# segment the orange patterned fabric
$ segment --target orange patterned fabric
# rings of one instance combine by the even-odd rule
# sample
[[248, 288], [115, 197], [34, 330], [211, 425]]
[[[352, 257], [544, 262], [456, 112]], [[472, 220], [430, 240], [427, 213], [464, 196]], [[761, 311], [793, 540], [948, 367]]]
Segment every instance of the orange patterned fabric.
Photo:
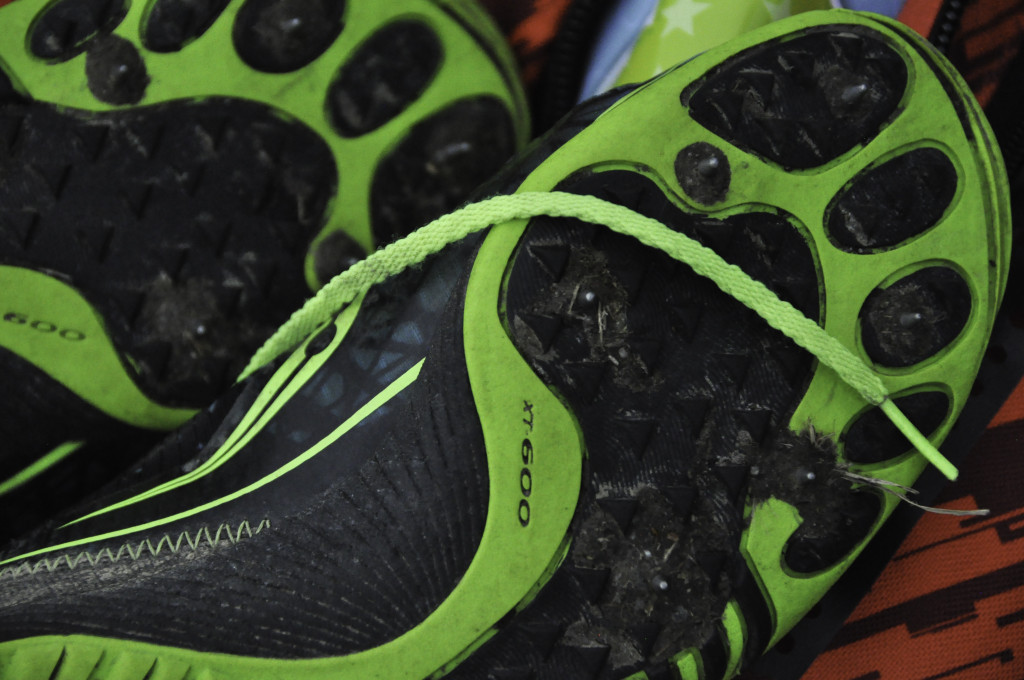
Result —
[[1024, 0], [986, 0], [970, 4], [965, 10], [960, 28], [951, 47], [950, 56], [983, 106], [987, 105], [995, 91], [1006, 68], [1019, 51], [1024, 37]]
[[897, 17], [901, 22], [917, 31], [921, 35], [927, 37], [931, 31], [942, 4], [942, 0], [907, 0]]
[[1008, 424], [1015, 421], [1024, 420], [1024, 381], [1022, 385], [1017, 388], [1008, 400], [1004, 403], [991, 422], [989, 427], [993, 428]]
[[524, 82], [529, 86], [537, 81], [543, 68], [549, 43], [553, 40], [571, 0], [482, 0], [482, 4], [492, 14], [507, 37], [519, 63]]
[[1024, 383], [1020, 384], [968, 458], [960, 480], [942, 494], [937, 506], [952, 509], [990, 508], [991, 516], [978, 518], [959, 518], [928, 514], [919, 521], [874, 586], [853, 613], [831, 645], [804, 676], [804, 680], [1016, 680], [1024, 678], [1024, 458]]

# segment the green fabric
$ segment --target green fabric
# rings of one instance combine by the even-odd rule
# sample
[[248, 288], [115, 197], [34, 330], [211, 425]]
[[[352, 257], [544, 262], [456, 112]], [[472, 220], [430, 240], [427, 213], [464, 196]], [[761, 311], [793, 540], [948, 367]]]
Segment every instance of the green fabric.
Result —
[[438, 252], [446, 246], [492, 225], [539, 216], [567, 217], [605, 226], [655, 248], [688, 265], [698, 274], [711, 280], [723, 291], [757, 313], [770, 325], [808, 351], [871, 404], [883, 406], [883, 411], [923, 456], [951, 480], [956, 478], [957, 470], [913, 425], [888, 398], [888, 393], [880, 377], [849, 349], [762, 284], [699, 243], [653, 219], [599, 198], [562, 192], [525, 192], [515, 195], [494, 197], [465, 207], [438, 219], [405, 238], [382, 249], [335, 278], [290, 319], [255, 355], [243, 373], [243, 377], [294, 347], [336, 312], [373, 286]]

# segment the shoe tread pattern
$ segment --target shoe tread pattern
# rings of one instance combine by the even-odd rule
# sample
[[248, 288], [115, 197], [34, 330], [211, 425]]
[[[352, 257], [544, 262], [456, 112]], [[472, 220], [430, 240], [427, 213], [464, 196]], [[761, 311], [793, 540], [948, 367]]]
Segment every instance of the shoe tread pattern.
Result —
[[434, 32], [419, 21], [401, 20], [385, 26], [360, 46], [339, 72], [328, 93], [329, 111], [332, 126], [344, 137], [353, 137], [369, 133], [395, 117], [420, 96], [436, 73], [443, 55], [443, 48]]
[[683, 92], [682, 98], [694, 119], [716, 134], [786, 168], [804, 169], [822, 166], [872, 138], [896, 114], [907, 83], [907, 66], [900, 55], [879, 39], [852, 26], [846, 32], [812, 32], [780, 44], [755, 47], [722, 64], [699, 83]]
[[337, 181], [328, 149], [305, 128], [280, 120], [258, 105], [230, 100], [162, 104], [154, 110], [79, 117], [42, 104], [3, 107], [0, 116], [11, 132], [0, 154], [2, 172], [22, 179], [0, 186], [0, 240], [3, 264], [63, 273], [102, 313], [117, 348], [137, 364], [139, 385], [156, 400], [192, 406], [206, 404], [226, 388], [251, 353], [305, 297], [306, 285], [298, 263], [319, 227]]
[[865, 351], [874, 362], [883, 366], [902, 368], [911, 366], [934, 356], [952, 343], [966, 326], [973, 308], [970, 287], [960, 274], [945, 264], [923, 268], [908, 274], [887, 286], [875, 290], [866, 300], [860, 314]]
[[[514, 342], [541, 377], [566, 398], [578, 419], [588, 448], [588, 476], [568, 559], [519, 618], [448, 677], [502, 677], [500, 673], [532, 669], [534, 678], [621, 678], [638, 671], [667, 672], [667, 659], [686, 646], [700, 646], [714, 635], [715, 622], [728, 598], [757, 591], [738, 551], [743, 503], [759, 482], [750, 475], [757, 454], [737, 458], [735, 450], [768, 449], [802, 394], [813, 363], [754, 314], [682, 265], [631, 240], [589, 225], [541, 217], [533, 221], [510, 266], [506, 298], [508, 326]], [[600, 196], [657, 218], [730, 258], [815, 319], [819, 312], [816, 273], [806, 242], [784, 217], [766, 212], [719, 220], [679, 212], [652, 181], [626, 170], [571, 177], [561, 189]], [[545, 645], [530, 644], [536, 629], [548, 632]], [[713, 593], [706, 598], [683, 598], [686, 590]], [[760, 610], [771, 624], [762, 600]]]
[[[370, 208], [375, 240], [382, 245], [394, 241], [454, 208], [480, 185], [481, 180], [497, 173], [515, 148], [514, 131], [504, 105], [490, 97], [475, 97], [458, 101], [412, 127], [406, 136], [378, 166], [371, 187]], [[481, 153], [481, 149], [489, 149], [490, 153]]]
[[[187, 67], [226, 26], [251, 50], [259, 50], [252, 33], [279, 33], [272, 41], [284, 49], [262, 55], [273, 62], [262, 78], [309, 78], [288, 59], [289, 25], [321, 10], [337, 20], [338, 31], [306, 56], [330, 66], [317, 70], [324, 112], [332, 107], [331, 87], [346, 72], [358, 72], [373, 64], [393, 75], [395, 30], [415, 33], [419, 41], [436, 45], [438, 62], [427, 85], [395, 77], [388, 91], [355, 92], [365, 81], [348, 84], [375, 131], [430, 94], [431, 84], [455, 68], [445, 58], [449, 38], [464, 46], [472, 41], [502, 68], [500, 55], [490, 54], [489, 35], [460, 11], [438, 7], [468, 35], [436, 32], [433, 23], [412, 15], [368, 27], [345, 21], [347, 3], [238, 0], [232, 12], [229, 0], [156, 0], [143, 7], [110, 0], [62, 0], [52, 3], [25, 1], [17, 9], [28, 7], [36, 16], [24, 18], [27, 43], [54, 44], [60, 51], [12, 76], [0, 71], [0, 167], [23, 181], [5, 184], [0, 219], [0, 262], [57, 272], [98, 308], [145, 394], [168, 405], [202, 406], [224, 389], [254, 350], [308, 294], [307, 256], [315, 279], [324, 282], [366, 255], [367, 242], [384, 243], [455, 207], [479, 181], [497, 169], [516, 148], [516, 128], [508, 105], [492, 95], [448, 97], [396, 132], [393, 145], [381, 149], [363, 187], [345, 181], [348, 144], [364, 149], [370, 126], [345, 139], [327, 125], [319, 108], [308, 115], [280, 115], [276, 102], [213, 96], [197, 81], [196, 98], [167, 101], [166, 83], [151, 81], [146, 69], [154, 51]], [[92, 114], [55, 96], [64, 106], [55, 106], [20, 95], [11, 82], [32, 77], [36, 68], [58, 72], [87, 98], [115, 104], [146, 103], [145, 107]], [[365, 213], [369, 232], [354, 237], [342, 229], [326, 234], [343, 210], [347, 218]], [[224, 40], [225, 60], [237, 61], [239, 45]], [[356, 49], [344, 28], [365, 33]], [[340, 207], [354, 199], [358, 210]], [[75, 249], [86, 255], [72, 263]]]
[[346, 4], [345, 0], [246, 0], [238, 11], [233, 31], [233, 38], [236, 50], [245, 63], [256, 70], [272, 73], [284, 73], [298, 70], [322, 55], [343, 30], [343, 17]]
[[[397, 147], [385, 151], [373, 182], [374, 206], [370, 215], [375, 243], [386, 243], [457, 206], [482, 178], [495, 173], [516, 148], [515, 127], [506, 106], [493, 97], [480, 95], [434, 109], [403, 137]], [[331, 83], [324, 83], [324, 106], [336, 134], [348, 138], [363, 137], [391, 121], [422, 97], [442, 68], [449, 69], [440, 37], [428, 23], [417, 18], [403, 18], [378, 26], [339, 66]], [[134, 43], [112, 33], [125, 18], [124, 7], [112, 0], [63, 0], [42, 12], [32, 29], [34, 45], [60, 44], [60, 58], [65, 61], [85, 50], [88, 86], [99, 101], [118, 105], [138, 103], [145, 97], [150, 80], [142, 54]], [[324, 0], [244, 0], [233, 19], [233, 48], [249, 67], [268, 74], [295, 73], [330, 50], [343, 34], [347, 3]], [[154, 52], [182, 51], [199, 38], [224, 12], [229, 0], [157, 0], [145, 15], [140, 43]], [[316, 260], [318, 278], [323, 282], [335, 275], [337, 260], [351, 262], [348, 250], [334, 259], [325, 255]], [[485, 51], [491, 51], [467, 19], [452, 13]]]

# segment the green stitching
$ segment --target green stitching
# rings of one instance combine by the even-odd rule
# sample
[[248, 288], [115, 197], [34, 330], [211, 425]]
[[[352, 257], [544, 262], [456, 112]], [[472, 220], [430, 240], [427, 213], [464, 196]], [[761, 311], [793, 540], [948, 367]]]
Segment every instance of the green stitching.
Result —
[[438, 252], [446, 246], [493, 225], [540, 216], [568, 217], [603, 226], [635, 238], [645, 245], [659, 249], [687, 265], [762, 317], [769, 325], [783, 333], [833, 371], [869, 403], [882, 406], [883, 411], [923, 456], [951, 480], [956, 480], [958, 470], [913, 425], [889, 399], [888, 392], [878, 375], [849, 349], [762, 284], [696, 241], [628, 208], [595, 197], [562, 192], [525, 192], [509, 196], [498, 196], [470, 205], [440, 218], [369, 256], [335, 278], [299, 310], [258, 350], [242, 374], [243, 378], [299, 343], [333, 314], [375, 285]]
[[243, 520], [234, 531], [228, 523], [221, 523], [212, 534], [208, 526], [200, 529], [193, 534], [185, 530], [173, 541], [169, 534], [164, 534], [155, 544], [148, 538], [134, 545], [127, 541], [119, 547], [116, 553], [109, 548], [105, 548], [94, 554], [87, 551], [80, 552], [73, 556], [69, 554], [62, 555], [55, 558], [42, 558], [33, 565], [24, 562], [15, 567], [9, 566], [0, 569], [0, 579], [35, 574], [44, 569], [50, 574], [65, 564], [69, 570], [75, 570], [84, 560], [91, 567], [96, 568], [105, 558], [110, 564], [118, 563], [126, 554], [134, 563], [145, 552], [154, 557], [159, 556], [164, 549], [175, 555], [181, 550], [183, 542], [193, 552], [197, 552], [203, 544], [215, 549], [224, 539], [233, 546], [245, 538], [251, 538], [272, 526], [270, 520], [265, 518], [253, 529], [248, 520]]

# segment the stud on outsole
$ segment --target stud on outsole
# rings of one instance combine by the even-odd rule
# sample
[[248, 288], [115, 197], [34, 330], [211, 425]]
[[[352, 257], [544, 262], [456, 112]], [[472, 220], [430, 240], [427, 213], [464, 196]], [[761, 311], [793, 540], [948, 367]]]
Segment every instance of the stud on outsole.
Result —
[[[494, 98], [478, 97], [458, 101], [415, 125], [390, 153], [380, 161], [373, 179], [370, 200], [371, 218], [375, 243], [389, 243], [456, 207], [482, 179], [495, 173], [515, 148], [514, 128], [506, 107]], [[491, 153], [480, 153], [485, 148]]]
[[437, 72], [443, 57], [443, 49], [437, 35], [428, 27], [418, 21], [404, 20], [388, 25], [369, 38], [346, 62], [328, 92], [328, 112], [332, 126], [341, 136], [352, 137], [366, 134], [382, 126], [398, 115], [421, 95]]
[[88, 45], [85, 69], [89, 89], [97, 99], [109, 104], [122, 105], [137, 103], [142, 100], [150, 81], [145, 64], [134, 44], [118, 36], [110, 35], [92, 40]]
[[675, 170], [677, 179], [686, 194], [695, 201], [708, 205], [720, 202], [725, 199], [728, 191], [731, 175], [728, 159], [720, 150], [705, 142], [698, 142], [688, 146], [679, 152], [675, 161]]
[[284, 73], [297, 70], [310, 63], [327, 50], [343, 29], [342, 19], [346, 3], [342, 0], [247, 0], [238, 13], [233, 31], [233, 39], [237, 52], [244, 62], [256, 70], [271, 73]]
[[696, 121], [722, 138], [785, 167], [803, 169], [820, 166], [840, 156], [872, 136], [895, 114], [907, 84], [907, 68], [901, 56], [870, 30], [852, 29], [844, 33], [811, 33], [779, 44], [770, 43], [749, 49], [711, 72], [706, 78], [682, 93], [682, 102]]
[[926, 147], [909, 151], [870, 169], [858, 176], [836, 197], [826, 213], [826, 222], [830, 238], [845, 252], [864, 253], [877, 249], [894, 247], [936, 225], [952, 201], [957, 189], [957, 171], [945, 153], [935, 148]]
[[98, 36], [108, 33], [118, 25], [127, 13], [126, 0], [60, 0], [49, 7], [36, 19], [29, 37], [29, 47], [33, 55], [41, 59], [60, 61], [70, 59], [86, 49], [90, 42]]
[[920, 362], [934, 355], [949, 345], [963, 330], [970, 316], [972, 305], [970, 289], [961, 275], [948, 267], [935, 266], [925, 268], [904, 277], [886, 287], [872, 292], [866, 300], [860, 313], [863, 343], [868, 356], [878, 364], [891, 367], [906, 367]]
[[151, 7], [146, 19], [142, 37], [143, 43], [147, 49], [162, 53], [178, 51], [188, 43], [202, 36], [206, 31], [223, 12], [231, 0], [156, 0]]

